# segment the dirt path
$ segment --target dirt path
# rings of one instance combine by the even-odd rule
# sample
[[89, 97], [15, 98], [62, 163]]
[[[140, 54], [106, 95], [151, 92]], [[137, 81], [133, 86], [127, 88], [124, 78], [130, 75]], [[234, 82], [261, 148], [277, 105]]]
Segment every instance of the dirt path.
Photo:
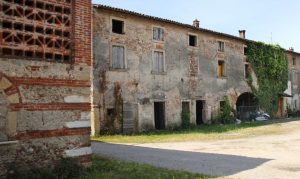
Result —
[[233, 178], [252, 179], [254, 178], [259, 179], [278, 179], [287, 178], [296, 179], [300, 178], [300, 121], [295, 121], [282, 124], [282, 127], [289, 132], [279, 135], [272, 135], [241, 139], [216, 141], [196, 142], [159, 143], [133, 144], [123, 144], [93, 143], [92, 146], [94, 153], [119, 159], [132, 161], [142, 163], [147, 163], [155, 166], [183, 170], [211, 175], [224, 176], [228, 176]]

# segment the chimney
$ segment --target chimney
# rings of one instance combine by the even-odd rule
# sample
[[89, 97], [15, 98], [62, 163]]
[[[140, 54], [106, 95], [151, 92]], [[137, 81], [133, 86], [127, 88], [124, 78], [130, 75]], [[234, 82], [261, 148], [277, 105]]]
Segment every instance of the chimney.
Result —
[[289, 50], [290, 51], [294, 52], [294, 48], [292, 47], [290, 47]]
[[246, 30], [239, 30], [239, 34], [240, 38], [244, 38], [245, 40], [246, 36], [245, 37]]
[[199, 28], [200, 26], [200, 21], [196, 19], [193, 21], [193, 26]]

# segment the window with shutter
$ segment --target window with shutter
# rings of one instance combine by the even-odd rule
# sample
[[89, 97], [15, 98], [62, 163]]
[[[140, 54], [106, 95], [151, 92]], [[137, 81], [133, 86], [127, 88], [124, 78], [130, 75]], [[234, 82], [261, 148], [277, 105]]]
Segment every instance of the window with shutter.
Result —
[[225, 65], [224, 61], [220, 60], [218, 62], [218, 78], [226, 77], [225, 76], [225, 68], [224, 70]]
[[220, 41], [218, 41], [218, 51], [220, 52], [224, 52], [224, 42]]
[[159, 41], [164, 41], [164, 29], [162, 28], [157, 27], [153, 27], [153, 39]]
[[153, 71], [158, 72], [163, 72], [165, 71], [164, 68], [165, 70], [164, 65], [164, 53], [160, 51], [154, 51], [153, 58]]
[[113, 46], [112, 49], [112, 68], [119, 69], [124, 69], [125, 67], [125, 54], [124, 47], [122, 46]]

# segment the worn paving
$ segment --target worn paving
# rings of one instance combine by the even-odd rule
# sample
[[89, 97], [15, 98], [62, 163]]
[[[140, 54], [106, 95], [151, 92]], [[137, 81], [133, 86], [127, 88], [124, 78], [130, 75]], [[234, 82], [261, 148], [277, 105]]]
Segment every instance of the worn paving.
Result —
[[276, 134], [272, 135], [230, 140], [201, 141], [185, 142], [161, 143], [127, 144], [119, 144], [92, 142], [92, 148], [94, 153], [113, 158], [123, 160], [149, 164], [154, 166], [181, 170], [218, 176], [228, 176], [231, 178], [254, 179], [269, 179], [300, 179], [300, 121], [293, 121], [282, 124], [288, 132], [280, 135]]

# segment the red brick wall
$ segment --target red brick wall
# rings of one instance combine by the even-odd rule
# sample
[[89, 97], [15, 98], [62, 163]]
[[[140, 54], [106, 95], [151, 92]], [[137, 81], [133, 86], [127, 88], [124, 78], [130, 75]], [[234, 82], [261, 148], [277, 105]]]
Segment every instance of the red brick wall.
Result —
[[[70, 127], [69, 123], [78, 122], [88, 122], [91, 109], [90, 98], [90, 74], [92, 62], [91, 57], [91, 0], [77, 0], [72, 2], [71, 39], [72, 37], [71, 61], [49, 60], [45, 58], [28, 58], [25, 56], [15, 56], [14, 53], [8, 56], [1, 54], [4, 47], [3, 39], [0, 38], [0, 92], [6, 96], [7, 107], [8, 111], [6, 120], [7, 126], [7, 135], [8, 141], [3, 142], [0, 137], [0, 176], [7, 171], [7, 166], [13, 163], [21, 169], [26, 169], [34, 167], [47, 167], [52, 165], [65, 155], [65, 151], [70, 151], [82, 148], [90, 147], [90, 127], [86, 125], [74, 127]], [[84, 164], [90, 163], [90, 154], [79, 154], [74, 158], [78, 158]], [[56, 2], [56, 0], [44, 1], [38, 0], [33, 1], [47, 3]], [[4, 20], [11, 17], [0, 17], [0, 23]], [[0, 29], [0, 37], [2, 36], [3, 29]], [[17, 51], [23, 45], [16, 47]], [[64, 0], [58, 2], [64, 4]], [[13, 141], [13, 143], [5, 144], [5, 143]], [[14, 23], [13, 18], [10, 20]]]

